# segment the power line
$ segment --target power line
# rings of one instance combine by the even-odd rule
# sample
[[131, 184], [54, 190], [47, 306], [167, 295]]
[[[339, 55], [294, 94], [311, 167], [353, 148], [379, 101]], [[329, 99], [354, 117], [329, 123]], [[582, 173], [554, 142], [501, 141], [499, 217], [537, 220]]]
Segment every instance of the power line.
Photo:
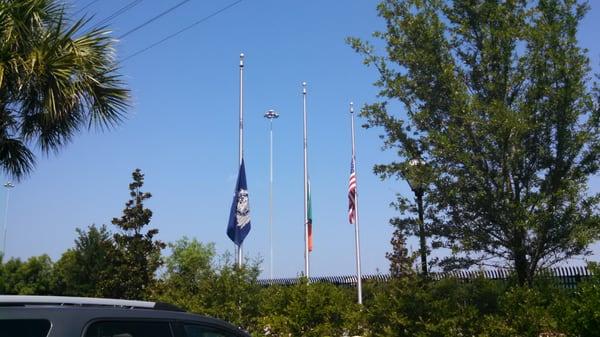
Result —
[[129, 10], [133, 8], [142, 2], [144, 0], [134, 0], [116, 11], [107, 17], [96, 24], [96, 26], [102, 26], [108, 23], [119, 16], [123, 14]]
[[73, 15], [77, 15], [79, 13], [83, 11], [95, 3], [99, 1], [100, 0], [93, 0], [91, 1], [80, 9], [76, 11]]
[[183, 0], [174, 6], [164, 11], [150, 19], [130, 30], [118, 37], [118, 39], [121, 39], [133, 33], [156, 20], [169, 13], [188, 2], [192, 0]]
[[137, 51], [121, 60], [122, 63], [150, 49], [155, 47], [176, 36], [194, 27], [227, 10], [242, 2], [244, 0], [238, 0], [230, 4], [191, 24], [177, 31], [154, 43], [148, 46]]

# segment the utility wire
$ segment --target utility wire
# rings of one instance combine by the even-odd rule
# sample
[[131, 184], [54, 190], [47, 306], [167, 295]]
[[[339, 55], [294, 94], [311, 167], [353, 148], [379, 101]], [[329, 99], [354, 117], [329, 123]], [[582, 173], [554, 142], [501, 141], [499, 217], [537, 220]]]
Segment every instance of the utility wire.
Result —
[[214, 12], [209, 15], [204, 17], [197, 21], [177, 31], [154, 43], [148, 46], [137, 51], [121, 60], [122, 63], [142, 53], [159, 45], [192, 28], [229, 9], [242, 2], [244, 0], [238, 0]]
[[95, 3], [99, 1], [100, 0], [93, 0], [91, 1], [83, 7], [75, 12], [73, 15], [77, 15], [79, 13], [83, 11]]
[[124, 6], [113, 13], [107, 17], [96, 24], [96, 26], [103, 26], [107, 24], [114, 19], [123, 14], [129, 10], [133, 8], [142, 2], [144, 0], [133, 0], [133, 1]]
[[188, 2], [192, 0], [183, 0], [174, 6], [164, 11], [150, 19], [149, 19], [141, 24], [130, 30], [118, 37], [118, 39], [121, 39], [135, 32], [140, 29], [156, 20], [169, 13]]

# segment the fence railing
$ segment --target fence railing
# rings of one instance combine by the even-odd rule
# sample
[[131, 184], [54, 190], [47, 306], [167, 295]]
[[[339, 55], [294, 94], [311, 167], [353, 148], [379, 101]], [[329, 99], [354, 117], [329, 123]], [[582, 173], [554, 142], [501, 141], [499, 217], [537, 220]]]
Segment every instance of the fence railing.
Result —
[[[540, 271], [537, 276], [541, 278], [551, 278], [559, 282], [563, 287], [570, 288], [575, 288], [580, 281], [593, 274], [586, 266], [569, 266], [567, 267], [557, 267]], [[514, 277], [514, 272], [509, 269], [492, 269], [494, 270], [459, 271], [436, 273], [430, 273], [430, 277], [435, 280], [439, 280], [449, 278], [455, 278], [463, 281], [467, 281], [478, 278], [482, 278], [494, 280], [508, 280]], [[335, 276], [313, 277], [309, 279], [310, 284], [319, 282], [350, 286], [355, 286], [358, 279], [356, 275], [345, 275], [343, 276]], [[259, 284], [264, 286], [277, 285], [292, 285], [300, 283], [300, 278], [277, 278], [275, 279], [264, 279], [258, 280]], [[387, 274], [362, 275], [362, 281], [386, 282], [392, 279], [392, 275]]]

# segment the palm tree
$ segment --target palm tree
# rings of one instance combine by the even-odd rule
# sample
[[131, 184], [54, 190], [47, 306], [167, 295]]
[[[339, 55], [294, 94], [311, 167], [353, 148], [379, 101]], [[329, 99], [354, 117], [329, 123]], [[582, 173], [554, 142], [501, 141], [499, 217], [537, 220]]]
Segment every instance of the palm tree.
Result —
[[129, 92], [119, 75], [114, 50], [115, 41], [105, 28], [84, 28], [88, 21], [84, 18], [74, 21], [67, 18], [63, 4], [56, 0], [0, 0], [0, 168], [8, 175], [18, 179], [29, 174], [35, 165], [35, 147], [45, 153], [56, 152], [69, 143], [77, 132], [94, 127], [109, 128], [121, 122], [129, 105]]

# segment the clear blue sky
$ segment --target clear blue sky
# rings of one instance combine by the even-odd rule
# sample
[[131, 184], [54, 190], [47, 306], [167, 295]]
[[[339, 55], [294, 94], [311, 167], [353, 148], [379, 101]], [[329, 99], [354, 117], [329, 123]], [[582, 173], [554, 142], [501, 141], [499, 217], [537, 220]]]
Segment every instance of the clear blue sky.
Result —
[[[245, 153], [252, 217], [252, 230], [245, 242], [245, 254], [264, 258], [264, 275], [268, 275], [268, 123], [262, 116], [267, 109], [276, 109], [282, 117], [275, 121], [274, 169], [274, 273], [277, 278], [295, 276], [303, 270], [303, 190], [301, 81], [308, 81], [309, 154], [314, 224], [314, 250], [311, 258], [312, 275], [354, 274], [354, 231], [347, 221], [347, 191], [350, 155], [350, 123], [347, 104], [353, 100], [357, 106], [376, 101], [376, 89], [371, 85], [377, 76], [374, 70], [364, 67], [361, 60], [344, 42], [346, 36], [368, 37], [383, 25], [376, 15], [376, 1], [307, 1], [246, 0], [232, 8], [165, 43], [123, 63], [122, 72], [133, 92], [133, 106], [128, 120], [113, 131], [84, 133], [58, 154], [39, 158], [37, 169], [10, 192], [7, 255], [24, 258], [47, 253], [55, 260], [74, 243], [75, 228], [106, 223], [120, 215], [128, 194], [127, 186], [136, 167], [146, 174], [145, 190], [154, 195], [146, 205], [154, 211], [152, 227], [160, 229], [159, 239], [170, 243], [184, 236], [215, 243], [219, 252], [234, 249], [225, 232], [237, 169], [238, 60], [240, 51], [246, 53], [245, 82]], [[363, 273], [387, 272], [388, 264], [385, 258], [392, 230], [387, 220], [395, 214], [389, 205], [396, 193], [411, 193], [403, 182], [382, 182], [371, 173], [372, 165], [392, 159], [394, 154], [381, 152], [377, 131], [357, 128], [357, 145]], [[234, 1], [192, 1], [119, 42], [116, 54], [123, 58]], [[145, 1], [111, 23], [117, 37], [180, 0]], [[593, 67], [598, 72], [600, 56], [596, 33], [600, 27], [600, 6], [594, 6], [582, 25], [580, 34], [581, 44], [589, 49]], [[102, 20], [129, 1], [101, 0], [89, 7], [87, 11]], [[90, 0], [73, 1], [74, 11], [88, 4]], [[6, 195], [2, 190], [0, 200], [4, 203]], [[592, 188], [597, 191], [599, 184], [595, 181]]]

